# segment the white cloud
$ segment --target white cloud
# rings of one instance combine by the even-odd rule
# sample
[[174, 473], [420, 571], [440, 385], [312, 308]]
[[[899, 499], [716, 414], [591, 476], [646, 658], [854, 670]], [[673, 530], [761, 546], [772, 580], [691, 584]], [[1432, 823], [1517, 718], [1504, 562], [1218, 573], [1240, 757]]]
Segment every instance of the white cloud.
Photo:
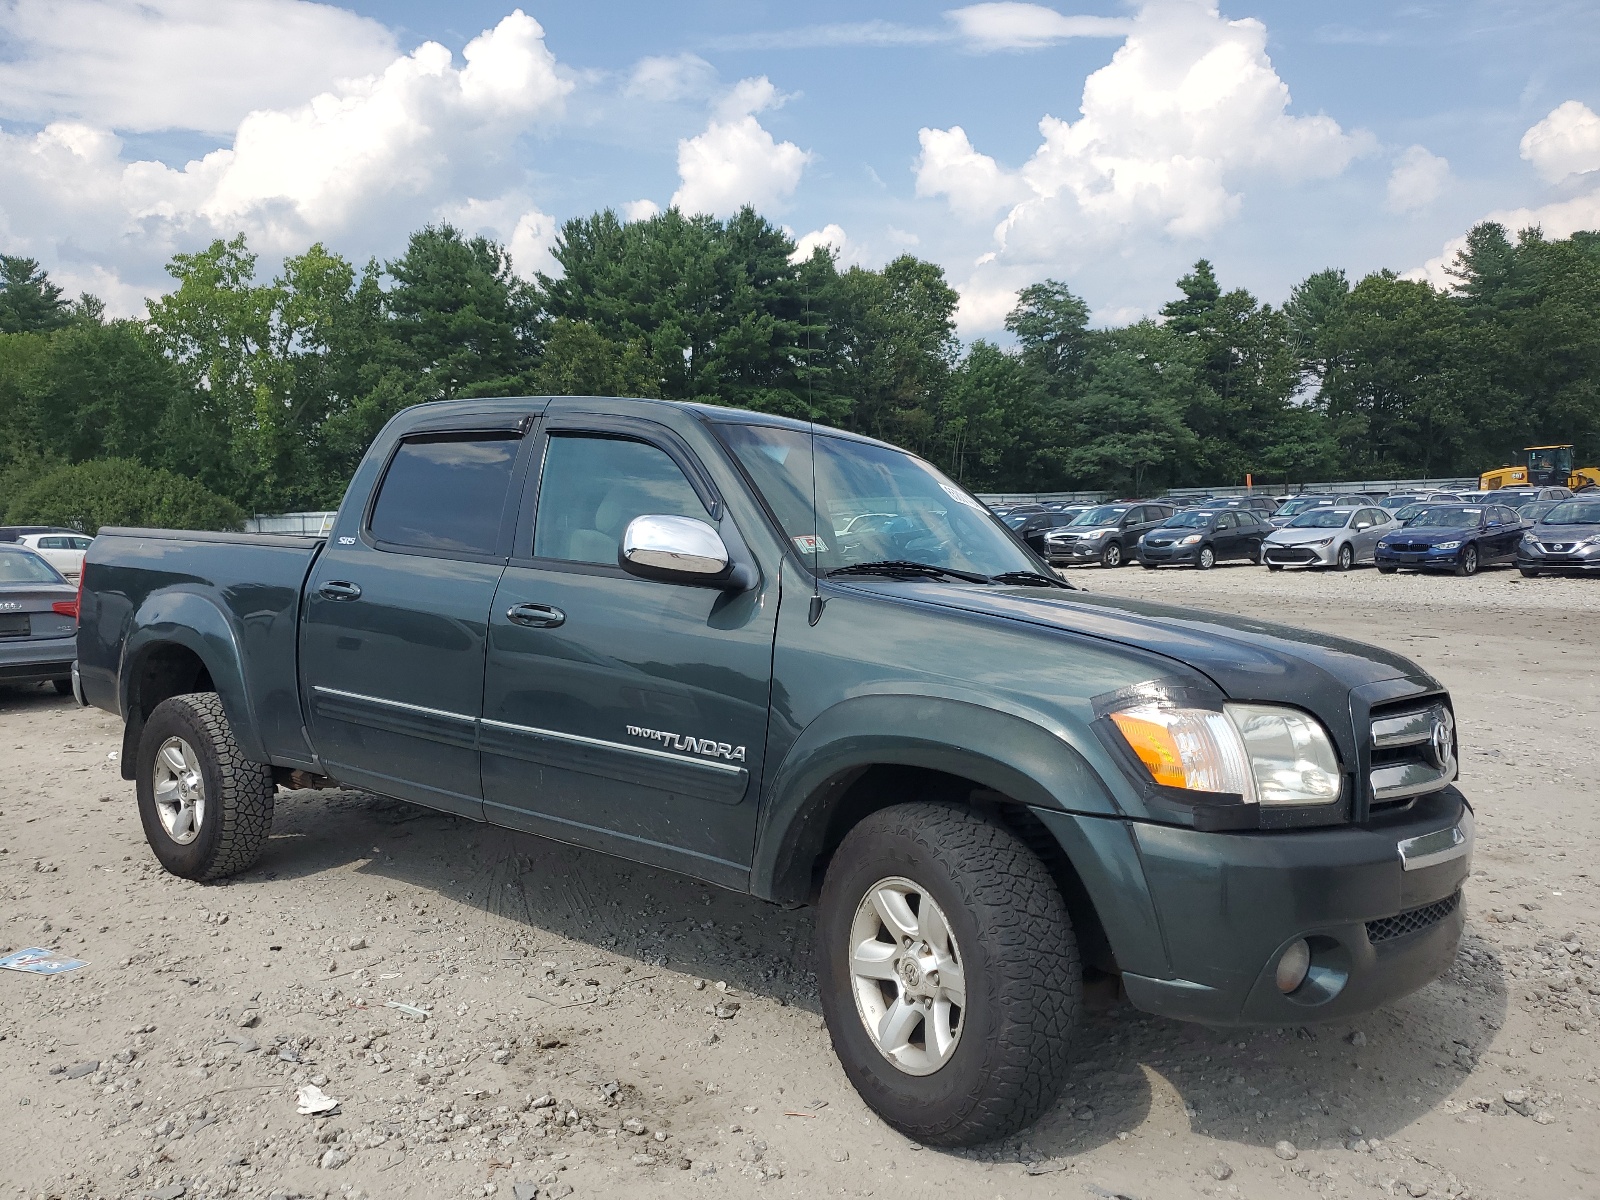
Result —
[[978, 3], [944, 14], [977, 49], [987, 50], [1040, 48], [1069, 38], [1119, 36], [1129, 31], [1131, 22], [1122, 19], [1091, 16], [1067, 16], [1042, 5], [1013, 2]]
[[960, 297], [954, 317], [958, 333], [964, 337], [972, 337], [982, 333], [1002, 329], [1005, 318], [1015, 306], [1019, 289], [976, 277], [956, 286]]
[[1574, 174], [1582, 174], [1600, 170], [1600, 116], [1579, 101], [1569, 100], [1559, 106], [1526, 132], [1520, 143], [1521, 157], [1533, 164], [1545, 179], [1554, 183]]
[[829, 223], [822, 228], [807, 233], [796, 240], [796, 249], [790, 256], [790, 262], [799, 263], [809, 259], [817, 247], [824, 246], [830, 250], [838, 262], [845, 264], [860, 263], [863, 259], [862, 249], [850, 239], [842, 227], [836, 223]]
[[8, 50], [0, 68], [0, 114], [19, 121], [77, 120], [99, 128], [136, 132], [173, 129], [228, 133], [252, 110], [295, 105], [343, 80], [381, 72], [399, 53], [392, 36], [381, 24], [330, 5], [289, 0], [10, 0], [0, 4], [0, 42]]
[[380, 73], [344, 82], [296, 107], [254, 110], [240, 122], [232, 143], [178, 168], [123, 157], [121, 140], [101, 126], [59, 119], [32, 136], [0, 133], [0, 244], [39, 256], [57, 270], [81, 270], [83, 262], [99, 263], [130, 282], [154, 285], [169, 254], [242, 230], [267, 254], [296, 251], [320, 237], [374, 252], [429, 219], [465, 212], [479, 223], [489, 222], [498, 236], [519, 241], [519, 256], [533, 263], [544, 217], [521, 197], [508, 198], [507, 181], [525, 169], [513, 160], [517, 135], [560, 117], [571, 85], [559, 72], [538, 23], [518, 10], [466, 45], [460, 67], [446, 48], [433, 42], [392, 60]]
[[916, 164], [916, 193], [920, 196], [945, 196], [953, 208], [964, 215], [982, 217], [1011, 206], [1029, 193], [1025, 180], [1015, 173], [1003, 171], [992, 157], [976, 152], [962, 126], [954, 126], [947, 130], [924, 128], [918, 134], [922, 149]]
[[622, 214], [626, 222], [632, 222], [650, 219], [660, 213], [660, 207], [654, 201], [646, 198], [625, 202], [621, 207]]
[[[1226, 20], [1209, 0], [1148, 0], [1135, 15], [1125, 42], [1106, 66], [1087, 77], [1076, 122], [1047, 115], [1038, 123], [1044, 141], [1028, 162], [1013, 171], [976, 150], [959, 128], [921, 131], [922, 152], [916, 164], [918, 195], [943, 195], [957, 212], [973, 214], [1010, 205], [995, 232], [995, 255], [966, 286], [998, 294], [1000, 284], [1044, 270], [1071, 270], [1091, 258], [1123, 252], [1130, 237], [1194, 238], [1211, 233], [1239, 214], [1243, 181], [1267, 177], [1293, 182], [1335, 176], [1372, 143], [1369, 136], [1347, 134], [1331, 117], [1289, 115], [1290, 93], [1266, 54], [1267, 29], [1258, 20]], [[967, 307], [970, 322], [997, 311], [997, 301], [973, 300]]]
[[624, 96], [659, 103], [702, 98], [709, 94], [716, 82], [716, 72], [709, 62], [690, 52], [676, 55], [645, 57], [636, 64], [624, 89]]
[[678, 142], [678, 162], [681, 184], [670, 203], [686, 212], [728, 216], [747, 203], [762, 209], [777, 205], [793, 193], [812, 155], [790, 142], [778, 142], [757, 120], [755, 114], [782, 102], [784, 98], [765, 76], [741, 80], [718, 105], [707, 128], [700, 134]]
[[[1550, 239], [1566, 238], [1577, 232], [1600, 229], [1600, 187], [1581, 195], [1541, 206], [1499, 210], [1486, 214], [1480, 222], [1498, 222], [1514, 235], [1524, 229], [1538, 227]], [[1448, 270], [1459, 252], [1466, 248], [1467, 239], [1464, 234], [1448, 241], [1438, 256], [1429, 260], [1421, 267], [1406, 273], [1404, 277], [1428, 281], [1439, 287], [1447, 287], [1453, 282]]]
[[1441, 195], [1450, 178], [1450, 167], [1447, 159], [1433, 154], [1421, 145], [1412, 145], [1399, 156], [1388, 180], [1386, 201], [1388, 209], [1398, 212], [1408, 212], [1427, 207]]

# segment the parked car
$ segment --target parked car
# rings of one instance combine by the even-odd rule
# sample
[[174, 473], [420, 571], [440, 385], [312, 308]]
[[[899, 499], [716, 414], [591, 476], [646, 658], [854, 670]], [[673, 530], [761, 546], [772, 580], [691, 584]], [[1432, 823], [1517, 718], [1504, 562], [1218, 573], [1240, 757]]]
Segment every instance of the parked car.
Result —
[[[80, 697], [124, 722], [120, 763], [157, 862], [180, 878], [212, 881], [249, 869], [268, 842], [277, 787], [342, 784], [668, 869], [772, 901], [814, 903], [818, 1003], [847, 1078], [887, 1123], [925, 1145], [964, 1145], [1010, 1135], [1049, 1110], [1088, 1052], [1074, 1035], [1086, 970], [1114, 972], [1134, 1008], [1217, 1024], [1340, 1024], [1437, 979], [1452, 966], [1463, 927], [1474, 818], [1459, 790], [1451, 697], [1420, 666], [1388, 650], [1248, 619], [1080, 594], [1050, 574], [962, 488], [911, 454], [866, 438], [757, 412], [650, 400], [560, 397], [446, 401], [404, 409], [382, 430], [357, 469], [328, 538], [102, 529], [84, 564]], [[892, 510], [909, 523], [846, 553], [817, 532], [820, 513]], [[274, 866], [287, 869], [297, 844], [283, 840]]]
[[1051, 566], [1098, 564], [1109, 569], [1122, 566], [1133, 560], [1132, 552], [1141, 538], [1150, 530], [1163, 524], [1175, 511], [1170, 505], [1158, 502], [1101, 505], [1083, 510], [1069, 526], [1051, 532], [1044, 537], [1044, 556]]
[[1568, 487], [1549, 486], [1545, 487], [1502, 488], [1486, 493], [1494, 501], [1520, 510], [1527, 503], [1541, 501], [1560, 501], [1570, 498], [1573, 494]]
[[1336, 506], [1309, 510], [1292, 519], [1288, 526], [1274, 529], [1263, 542], [1261, 557], [1270, 570], [1280, 570], [1287, 566], [1335, 567], [1347, 571], [1359, 563], [1373, 562], [1377, 542], [1382, 535], [1398, 527], [1393, 515], [1376, 506], [1357, 507]]
[[1525, 524], [1537, 523], [1547, 513], [1567, 501], [1563, 500], [1534, 500], [1521, 503], [1515, 507], [1515, 511]]
[[34, 550], [64, 576], [68, 582], [75, 584], [79, 577], [84, 556], [92, 540], [81, 533], [48, 532], [21, 535], [18, 539], [19, 544]]
[[1053, 532], [1071, 525], [1083, 509], [1070, 509], [1061, 511], [1042, 511], [1033, 513], [1013, 514], [1004, 521], [1031, 548], [1042, 557], [1045, 553], [1047, 536]]
[[1403, 566], [1419, 570], [1449, 570], [1460, 576], [1474, 576], [1482, 566], [1515, 561], [1525, 525], [1513, 509], [1498, 504], [1447, 504], [1430, 506], [1399, 529], [1382, 537], [1377, 544], [1376, 563], [1380, 573], [1391, 574]]
[[18, 543], [23, 537], [40, 534], [76, 534], [80, 532], [69, 528], [37, 525], [16, 525], [12, 526], [0, 526], [0, 543]]
[[1533, 577], [1543, 574], [1587, 573], [1600, 571], [1600, 498], [1581, 495], [1557, 503], [1524, 532], [1519, 542], [1517, 563], [1524, 576]]
[[1424, 500], [1425, 496], [1415, 493], [1393, 493], [1378, 501], [1378, 506], [1390, 512], [1395, 512], [1414, 503]]
[[71, 694], [73, 663], [76, 656], [77, 590], [48, 562], [36, 552], [17, 543], [0, 543], [0, 683], [17, 684], [52, 682], [59, 693]]
[[1280, 501], [1274, 497], [1261, 496], [1229, 497], [1210, 499], [1198, 507], [1210, 509], [1247, 509], [1266, 519], [1270, 519], [1279, 509]]
[[1177, 513], [1160, 526], [1147, 532], [1139, 544], [1138, 557], [1142, 566], [1149, 569], [1171, 564], [1192, 565], [1200, 569], [1209, 569], [1218, 562], [1241, 559], [1260, 563], [1262, 543], [1273, 527], [1248, 510], [1189, 509]]

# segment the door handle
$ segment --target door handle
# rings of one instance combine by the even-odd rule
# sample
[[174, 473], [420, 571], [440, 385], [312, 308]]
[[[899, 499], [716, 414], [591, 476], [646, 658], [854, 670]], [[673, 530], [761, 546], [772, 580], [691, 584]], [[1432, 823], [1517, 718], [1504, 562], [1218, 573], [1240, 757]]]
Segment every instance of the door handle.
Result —
[[567, 617], [562, 610], [548, 605], [527, 603], [515, 605], [507, 610], [507, 617], [511, 622], [528, 627], [541, 628], [549, 628], [562, 625]]
[[356, 584], [345, 581], [327, 581], [320, 585], [319, 594], [326, 599], [336, 601], [346, 601], [358, 599], [362, 594], [361, 588]]

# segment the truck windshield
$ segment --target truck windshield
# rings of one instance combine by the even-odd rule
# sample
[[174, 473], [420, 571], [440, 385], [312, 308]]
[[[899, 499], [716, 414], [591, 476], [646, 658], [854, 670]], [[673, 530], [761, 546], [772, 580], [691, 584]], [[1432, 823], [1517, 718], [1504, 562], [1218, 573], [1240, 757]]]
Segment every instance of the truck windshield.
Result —
[[[725, 424], [717, 428], [809, 565], [823, 573], [856, 564], [887, 561], [907, 561], [992, 576], [1010, 572], [1037, 572], [1039, 567], [980, 502], [919, 458], [892, 448], [819, 433], [815, 438], [815, 511], [813, 507], [812, 438], [808, 431], [761, 425]], [[853, 518], [866, 513], [893, 514], [888, 520], [852, 523]]]

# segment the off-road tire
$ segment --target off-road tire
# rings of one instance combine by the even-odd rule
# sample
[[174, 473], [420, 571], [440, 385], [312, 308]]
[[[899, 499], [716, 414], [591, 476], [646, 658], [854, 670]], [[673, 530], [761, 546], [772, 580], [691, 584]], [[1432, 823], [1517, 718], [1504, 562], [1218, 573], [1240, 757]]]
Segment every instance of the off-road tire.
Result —
[[1202, 546], [1197, 554], [1196, 567], [1200, 570], [1210, 570], [1216, 564], [1216, 557], [1214, 549], [1209, 546]]
[[1479, 554], [1475, 546], [1470, 544], [1462, 548], [1455, 567], [1455, 574], [1464, 577], [1470, 577], [1477, 574], [1481, 564]]
[[[996, 820], [955, 805], [910, 802], [875, 812], [851, 829], [828, 866], [818, 911], [816, 956], [822, 1006], [835, 1050], [856, 1091], [886, 1122], [923, 1144], [947, 1146], [969, 1145], [1007, 1136], [1034, 1121], [1054, 1103], [1068, 1077], [1069, 1042], [1081, 1008], [1082, 981], [1076, 939], [1061, 896], [1042, 861], [1010, 830]], [[932, 897], [947, 919], [962, 956], [967, 1004], [961, 1014], [961, 1035], [948, 1061], [930, 1075], [906, 1074], [878, 1049], [858, 1010], [850, 969], [852, 926], [859, 906], [873, 885], [891, 876], [911, 881]]]
[[73, 686], [70, 678], [63, 679], [58, 678], [51, 681], [57, 694], [65, 696], [69, 696], [73, 695]]
[[1354, 565], [1355, 558], [1352, 545], [1346, 544], [1341, 546], [1336, 557], [1336, 569], [1342, 572], [1351, 570]]
[[[146, 838], [160, 863], [171, 874], [197, 881], [211, 881], [244, 871], [256, 862], [271, 830], [276, 787], [270, 766], [245, 759], [234, 738], [219, 695], [209, 692], [173, 696], [156, 707], [144, 724], [137, 753], [136, 784], [139, 811]], [[197, 757], [207, 806], [198, 837], [182, 845], [168, 834], [157, 812], [153, 775], [160, 747], [171, 737], [183, 737]]]
[[1102, 552], [1101, 559], [1101, 566], [1107, 568], [1116, 568], [1122, 566], [1125, 562], [1121, 545], [1113, 541], [1108, 543]]

